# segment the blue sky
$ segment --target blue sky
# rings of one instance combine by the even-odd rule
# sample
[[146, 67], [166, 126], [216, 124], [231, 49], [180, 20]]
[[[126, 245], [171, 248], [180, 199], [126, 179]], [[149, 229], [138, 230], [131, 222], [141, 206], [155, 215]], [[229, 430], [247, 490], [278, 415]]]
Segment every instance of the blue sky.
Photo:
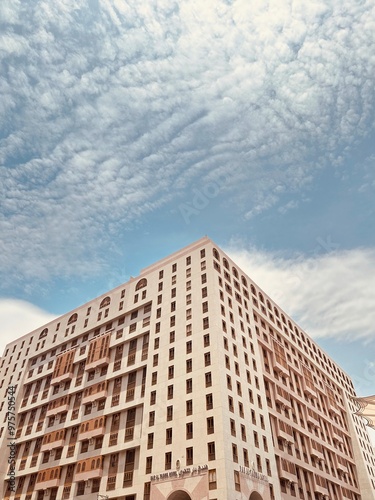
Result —
[[375, 394], [375, 198], [374, 149], [375, 83], [375, 8], [372, 1], [345, 2], [341, 0], [271, 1], [120, 0], [2, 1], [0, 5], [0, 120], [0, 334], [3, 344], [121, 283], [147, 265], [206, 234], [217, 242], [354, 378], [359, 395]]

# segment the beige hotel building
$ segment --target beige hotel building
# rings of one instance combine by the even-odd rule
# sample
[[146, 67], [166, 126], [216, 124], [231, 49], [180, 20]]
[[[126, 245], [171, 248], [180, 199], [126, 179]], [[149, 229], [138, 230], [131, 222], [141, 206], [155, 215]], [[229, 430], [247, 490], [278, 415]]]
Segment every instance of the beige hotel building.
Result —
[[327, 354], [210, 239], [203, 238], [143, 270], [138, 277], [8, 344], [0, 362], [1, 498], [19, 500], [243, 500], [375, 500], [375, 459], [365, 420], [356, 414], [355, 393], [351, 380]]

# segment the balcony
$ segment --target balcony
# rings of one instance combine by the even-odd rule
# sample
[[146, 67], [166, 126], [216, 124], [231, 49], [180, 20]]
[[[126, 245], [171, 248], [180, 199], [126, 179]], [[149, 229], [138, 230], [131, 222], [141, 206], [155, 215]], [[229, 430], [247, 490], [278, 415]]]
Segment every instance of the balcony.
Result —
[[337, 455], [337, 470], [342, 473], [347, 473], [348, 471], [347, 463], [346, 460], [341, 457], [342, 456]]
[[310, 454], [319, 460], [323, 460], [324, 458], [323, 449], [321, 444], [316, 442], [312, 440], [311, 443], [311, 447]]
[[320, 476], [317, 476], [316, 474], [314, 481], [314, 492], [318, 494], [325, 495], [327, 495], [328, 494], [327, 483], [326, 479]]
[[276, 386], [275, 397], [275, 401], [281, 404], [281, 405], [285, 410], [285, 408], [289, 408], [291, 407], [290, 396], [288, 392], [282, 388], [278, 386]]
[[97, 436], [104, 435], [105, 433], [106, 421], [104, 417], [96, 418], [98, 419], [93, 419], [89, 421], [82, 423], [80, 427], [79, 440], [83, 440], [90, 439]]
[[91, 479], [98, 478], [102, 477], [103, 473], [103, 468], [102, 457], [94, 457], [77, 463], [77, 467], [74, 476], [74, 481], [76, 482], [83, 481], [87, 481]]
[[84, 390], [83, 394], [82, 403], [83, 404], [94, 401], [94, 400], [99, 399], [106, 398], [108, 393], [107, 392], [107, 383], [105, 382], [101, 382], [103, 383], [96, 384], [90, 387], [88, 387]]
[[333, 440], [339, 443], [342, 443], [343, 441], [343, 436], [340, 430], [339, 430], [334, 426], [332, 426], [332, 436]]
[[315, 427], [319, 427], [319, 416], [315, 412], [310, 409], [307, 409], [307, 413], [306, 418], [307, 422], [314, 426]]
[[43, 470], [38, 473], [37, 480], [35, 486], [34, 485], [35, 490], [45, 490], [49, 488], [54, 488], [60, 486], [60, 479], [62, 467], [55, 467], [57, 468]]
[[296, 482], [297, 478], [296, 477], [296, 473], [295, 464], [285, 459], [280, 459], [280, 461], [278, 464], [278, 470], [279, 478], [288, 481], [292, 482]]
[[54, 400], [49, 403], [48, 408], [46, 414], [47, 417], [58, 414], [59, 413], [64, 412], [69, 410], [70, 398], [67, 396], [63, 397], [65, 398], [61, 398]]
[[292, 427], [288, 424], [281, 420], [279, 420], [277, 424], [277, 437], [281, 438], [289, 442], [293, 443], [294, 441], [293, 435], [293, 431]]
[[41, 446], [41, 450], [39, 451], [43, 452], [55, 448], [64, 446], [65, 442], [65, 440], [66, 430], [62, 429], [45, 435], [43, 439], [43, 442]]

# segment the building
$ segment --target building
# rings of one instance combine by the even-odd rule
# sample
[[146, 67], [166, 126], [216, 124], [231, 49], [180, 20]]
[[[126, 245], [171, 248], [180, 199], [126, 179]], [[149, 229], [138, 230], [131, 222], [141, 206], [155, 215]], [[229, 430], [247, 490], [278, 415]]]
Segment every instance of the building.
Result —
[[139, 500], [254, 500], [330, 499], [374, 500], [374, 455], [363, 419], [356, 415], [355, 392], [350, 378], [283, 311], [208, 238], [202, 239], [141, 271], [140, 276], [9, 344], [1, 361], [1, 470], [4, 499], [29, 500], [96, 499]]

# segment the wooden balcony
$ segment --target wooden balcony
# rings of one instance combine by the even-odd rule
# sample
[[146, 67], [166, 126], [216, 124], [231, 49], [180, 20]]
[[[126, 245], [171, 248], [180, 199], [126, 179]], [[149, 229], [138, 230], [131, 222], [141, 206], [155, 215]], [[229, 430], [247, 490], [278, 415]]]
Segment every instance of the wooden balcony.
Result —
[[321, 444], [317, 442], [312, 440], [311, 442], [311, 446], [310, 453], [311, 455], [319, 460], [323, 460], [324, 458], [323, 449]]
[[288, 392], [282, 388], [278, 386], [276, 386], [275, 397], [275, 401], [279, 403], [284, 408], [289, 408], [291, 407], [290, 396]]
[[108, 393], [107, 388], [107, 382], [103, 382], [86, 388], [83, 393], [82, 404], [84, 404], [95, 400], [98, 399], [106, 398]]
[[326, 479], [320, 476], [316, 475], [314, 479], [314, 492], [323, 495], [327, 495], [328, 493], [327, 483]]
[[34, 487], [36, 491], [41, 490], [45, 490], [49, 488], [58, 487], [60, 484], [60, 479], [58, 478], [54, 479], [51, 479], [39, 482], [36, 483], [35, 487]]
[[293, 434], [293, 430], [291, 426], [283, 421], [282, 420], [278, 420], [277, 425], [277, 430], [276, 428], [277, 433], [277, 437], [281, 438], [289, 442], [294, 442]]
[[279, 478], [288, 481], [292, 482], [296, 482], [297, 481], [296, 474], [295, 464], [285, 459], [280, 459], [280, 460], [278, 464], [278, 470]]
[[315, 427], [319, 427], [319, 417], [317, 413], [316, 413], [312, 410], [308, 408], [307, 411], [306, 418], [307, 422], [314, 426]]

